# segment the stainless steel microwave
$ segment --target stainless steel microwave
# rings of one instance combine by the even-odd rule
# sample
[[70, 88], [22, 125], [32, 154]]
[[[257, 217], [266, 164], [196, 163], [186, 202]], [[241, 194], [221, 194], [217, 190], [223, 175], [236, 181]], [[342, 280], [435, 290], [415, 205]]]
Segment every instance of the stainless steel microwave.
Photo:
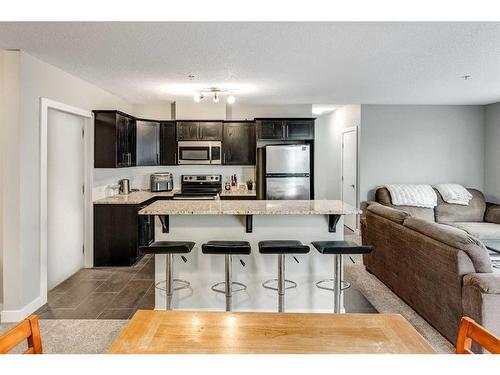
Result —
[[178, 164], [217, 164], [221, 164], [221, 141], [178, 141]]

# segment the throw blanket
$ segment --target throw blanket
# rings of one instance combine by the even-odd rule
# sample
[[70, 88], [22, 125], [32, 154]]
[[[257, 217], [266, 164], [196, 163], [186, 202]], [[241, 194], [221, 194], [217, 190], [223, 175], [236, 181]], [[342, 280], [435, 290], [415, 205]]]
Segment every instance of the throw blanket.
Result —
[[457, 184], [440, 184], [433, 186], [438, 190], [442, 197], [445, 202], [452, 204], [464, 205], [468, 205], [470, 200], [472, 199], [472, 195], [461, 185]]
[[409, 206], [429, 208], [434, 208], [437, 204], [437, 195], [431, 186], [423, 184], [419, 185], [391, 184], [386, 186], [390, 193], [392, 204], [398, 206]]

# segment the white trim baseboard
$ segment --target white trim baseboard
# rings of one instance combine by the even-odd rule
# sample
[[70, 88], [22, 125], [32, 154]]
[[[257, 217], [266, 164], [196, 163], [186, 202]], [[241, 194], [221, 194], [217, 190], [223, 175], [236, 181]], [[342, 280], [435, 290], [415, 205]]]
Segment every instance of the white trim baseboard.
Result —
[[24, 319], [38, 309], [44, 304], [42, 299], [39, 295], [37, 298], [18, 310], [1, 310], [0, 315], [0, 323], [18, 322]]

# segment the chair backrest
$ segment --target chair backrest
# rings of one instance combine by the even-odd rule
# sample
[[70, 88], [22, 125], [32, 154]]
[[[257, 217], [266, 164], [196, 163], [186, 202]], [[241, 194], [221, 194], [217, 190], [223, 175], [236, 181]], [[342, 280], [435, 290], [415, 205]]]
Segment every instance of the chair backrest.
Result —
[[40, 332], [38, 318], [36, 315], [31, 315], [13, 328], [8, 331], [0, 337], [0, 354], [5, 354], [9, 352], [24, 340], [27, 340], [28, 348], [23, 354], [43, 354], [42, 345]]
[[493, 354], [500, 354], [500, 339], [475, 322], [475, 321], [467, 317], [462, 317], [459, 330], [456, 346], [456, 354], [474, 354], [471, 350], [472, 341], [476, 342], [480, 346]]

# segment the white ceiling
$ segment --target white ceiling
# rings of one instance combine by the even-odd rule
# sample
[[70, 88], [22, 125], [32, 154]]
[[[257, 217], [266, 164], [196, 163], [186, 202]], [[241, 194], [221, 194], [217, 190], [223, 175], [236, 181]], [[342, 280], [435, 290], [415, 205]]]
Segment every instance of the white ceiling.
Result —
[[[213, 85], [236, 89], [239, 102], [299, 104], [305, 103], [424, 104], [483, 104], [500, 101], [500, 23], [276, 23], [67, 23], [50, 23], [0, 23], [0, 48], [21, 48], [45, 61], [136, 103], [142, 103], [191, 97], [194, 89]], [[187, 77], [191, 72], [197, 77], [191, 82]], [[460, 77], [467, 74], [471, 76], [467, 81]]]

